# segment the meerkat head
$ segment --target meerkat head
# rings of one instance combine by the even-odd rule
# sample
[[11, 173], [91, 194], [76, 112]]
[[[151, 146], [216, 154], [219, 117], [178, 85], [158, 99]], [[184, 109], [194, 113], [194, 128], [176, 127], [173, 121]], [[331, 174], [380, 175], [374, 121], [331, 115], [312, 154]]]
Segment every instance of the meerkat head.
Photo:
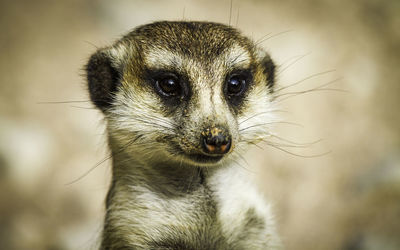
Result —
[[91, 56], [86, 68], [91, 101], [105, 114], [111, 147], [115, 151], [123, 151], [142, 161], [174, 162], [198, 166], [207, 166], [218, 165], [229, 159], [245, 146], [262, 140], [268, 133], [268, 122], [271, 118], [275, 66], [268, 54], [249, 39], [243, 36], [234, 28], [221, 24], [202, 22], [158, 22], [138, 27], [110, 47], [101, 49]]

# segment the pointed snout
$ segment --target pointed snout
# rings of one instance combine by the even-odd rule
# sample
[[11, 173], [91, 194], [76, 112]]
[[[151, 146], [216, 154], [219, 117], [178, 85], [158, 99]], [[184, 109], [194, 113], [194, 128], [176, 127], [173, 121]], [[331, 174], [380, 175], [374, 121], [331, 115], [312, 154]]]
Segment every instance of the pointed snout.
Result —
[[208, 154], [218, 155], [222, 155], [228, 153], [231, 147], [231, 136], [227, 130], [222, 127], [212, 127], [204, 130], [201, 135], [201, 141], [204, 152]]

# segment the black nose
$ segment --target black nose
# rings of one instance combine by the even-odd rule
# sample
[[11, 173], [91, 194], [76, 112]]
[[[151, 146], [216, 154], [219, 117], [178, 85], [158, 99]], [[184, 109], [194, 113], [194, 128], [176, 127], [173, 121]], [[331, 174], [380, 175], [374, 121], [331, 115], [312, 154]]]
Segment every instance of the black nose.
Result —
[[206, 153], [211, 154], [225, 154], [230, 151], [231, 143], [231, 137], [227, 130], [219, 127], [212, 127], [214, 128], [209, 128], [205, 129], [202, 133], [202, 143], [203, 149]]

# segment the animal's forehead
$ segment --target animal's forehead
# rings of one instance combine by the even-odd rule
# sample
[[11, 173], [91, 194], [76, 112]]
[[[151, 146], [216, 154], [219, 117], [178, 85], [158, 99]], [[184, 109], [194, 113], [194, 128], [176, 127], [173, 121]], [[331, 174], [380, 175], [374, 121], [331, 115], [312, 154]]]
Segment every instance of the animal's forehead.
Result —
[[230, 47], [225, 49], [223, 53], [216, 55], [211, 55], [205, 60], [201, 57], [197, 57], [190, 54], [177, 53], [166, 48], [153, 48], [149, 50], [143, 52], [143, 59], [147, 67], [151, 68], [162, 69], [183, 68], [196, 66], [201, 67], [207, 66], [210, 67], [224, 67], [225, 69], [240, 68], [246, 68], [250, 65], [252, 58], [250, 51], [238, 45], [234, 45]]

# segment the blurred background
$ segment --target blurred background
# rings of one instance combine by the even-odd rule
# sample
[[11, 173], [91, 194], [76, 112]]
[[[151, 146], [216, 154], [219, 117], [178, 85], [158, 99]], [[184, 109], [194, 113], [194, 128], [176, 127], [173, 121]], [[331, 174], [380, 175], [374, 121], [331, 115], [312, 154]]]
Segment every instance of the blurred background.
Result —
[[[0, 249], [94, 249], [100, 233], [104, 210], [103, 205], [110, 177], [110, 161], [95, 166], [108, 155], [102, 115], [89, 103], [82, 69], [90, 55], [99, 47], [106, 46], [137, 25], [158, 20], [205, 20], [231, 24], [262, 45], [271, 55], [279, 67], [277, 89], [298, 82], [296, 86], [283, 89], [277, 92], [291, 98], [281, 98], [282, 119], [287, 122], [276, 127], [280, 149], [265, 145], [249, 150], [245, 167], [256, 178], [258, 187], [274, 205], [279, 230], [287, 249], [300, 249], [391, 250], [400, 249], [400, 67], [400, 1], [396, 0], [332, 0], [232, 1], [194, 1], [128, 0], [103, 1], [0, 0]], [[321, 86], [330, 90], [307, 91]]]

